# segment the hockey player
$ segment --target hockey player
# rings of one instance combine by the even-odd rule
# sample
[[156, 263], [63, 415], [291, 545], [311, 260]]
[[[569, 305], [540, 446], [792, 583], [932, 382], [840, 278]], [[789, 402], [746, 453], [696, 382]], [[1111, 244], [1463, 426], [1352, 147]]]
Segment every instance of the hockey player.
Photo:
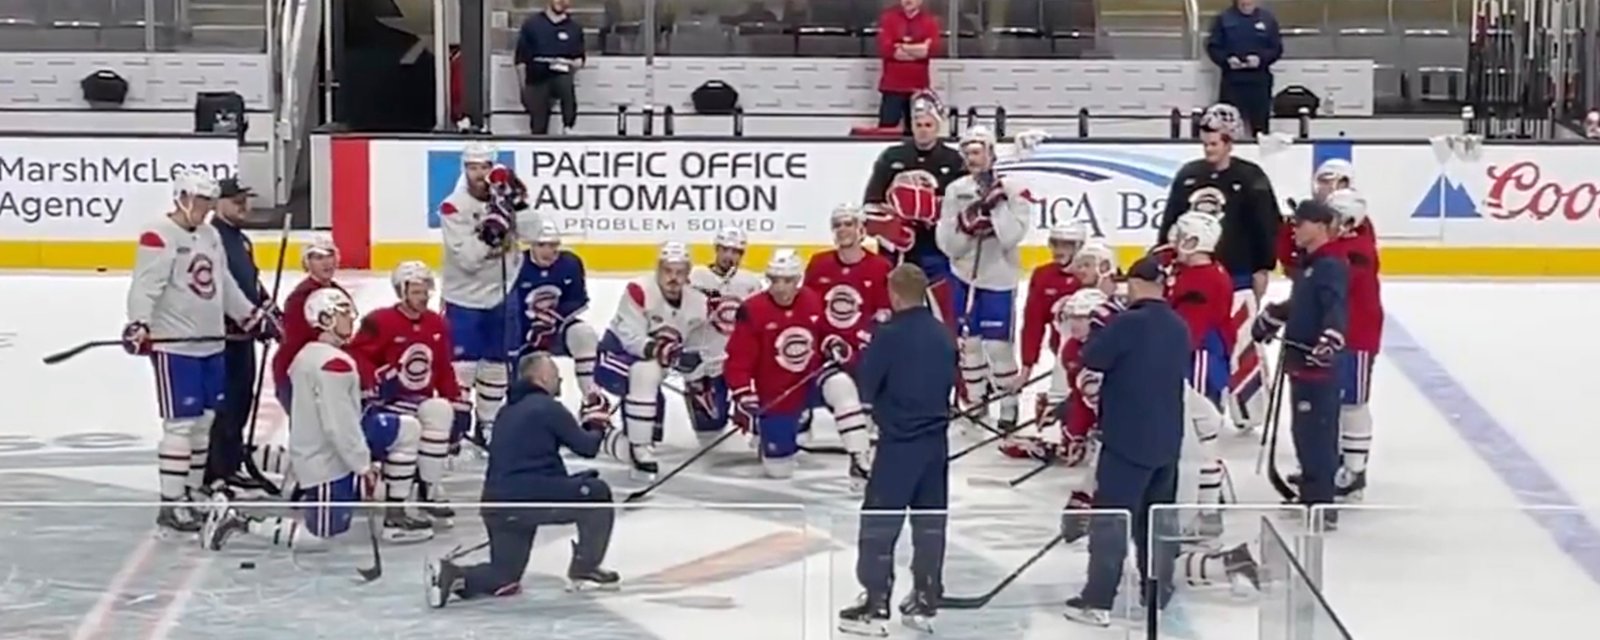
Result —
[[590, 304], [584, 263], [578, 254], [562, 249], [559, 229], [553, 221], [542, 221], [517, 276], [513, 291], [513, 315], [517, 318], [518, 334], [517, 342], [521, 352], [545, 351], [553, 355], [572, 358], [580, 393], [586, 397], [595, 392], [594, 374], [598, 356], [598, 335], [594, 328], [580, 317]]
[[483, 509], [483, 519], [489, 538], [490, 562], [460, 567], [449, 558], [429, 562], [426, 566], [426, 599], [433, 608], [443, 608], [452, 596], [462, 599], [490, 596], [507, 596], [519, 593], [536, 533], [542, 525], [576, 524], [578, 534], [567, 571], [570, 590], [616, 590], [620, 585], [620, 575], [601, 566], [609, 546], [617, 511], [608, 507], [613, 500], [611, 488], [593, 469], [569, 475], [561, 454], [562, 447], [583, 458], [593, 458], [603, 450], [614, 456], [619, 447], [619, 434], [610, 428], [608, 409], [600, 396], [590, 396], [584, 407], [582, 424], [555, 399], [561, 388], [560, 372], [547, 352], [533, 352], [518, 361], [518, 380], [511, 386], [510, 401], [502, 413], [501, 430], [492, 441], [482, 500], [486, 503], [533, 503], [508, 508], [503, 504]]
[[[495, 164], [496, 150], [482, 143], [471, 143], [462, 153], [463, 177], [456, 190], [439, 205], [440, 222], [443, 238], [442, 300], [455, 351], [451, 358], [462, 387], [476, 390], [476, 430], [472, 437], [480, 446], [488, 441], [495, 415], [504, 399], [508, 377], [507, 354], [515, 348], [507, 335], [513, 321], [505, 305], [511, 281], [523, 260], [517, 248], [518, 216], [528, 212], [525, 189], [509, 169]], [[538, 229], [536, 220], [522, 228]]]
[[859, 208], [846, 204], [835, 208], [830, 218], [835, 248], [814, 254], [807, 263], [802, 285], [819, 296], [824, 305], [825, 333], [842, 339], [846, 349], [845, 369], [849, 371], [861, 352], [870, 341], [873, 328], [889, 318], [890, 312], [887, 285], [887, 276], [893, 265], [887, 258], [867, 251], [862, 244], [865, 239], [864, 215]]
[[[734, 326], [738, 309], [745, 300], [761, 290], [762, 284], [758, 276], [741, 268], [748, 241], [745, 233], [737, 227], [725, 227], [718, 231], [713, 241], [715, 256], [711, 265], [695, 267], [689, 274], [689, 285], [707, 297], [710, 323], [715, 332], [708, 334], [707, 354], [723, 354]], [[686, 381], [692, 427], [701, 442], [708, 442], [718, 436], [726, 425], [728, 414], [728, 385], [723, 375], [724, 357], [713, 356], [707, 360], [697, 376]]]
[[[1229, 377], [1228, 356], [1232, 351], [1234, 337], [1231, 324], [1232, 282], [1226, 271], [1212, 256], [1221, 233], [1221, 222], [1212, 214], [1196, 211], [1180, 216], [1172, 231], [1174, 258], [1167, 293], [1167, 300], [1189, 328], [1193, 366], [1189, 375], [1190, 390], [1185, 397], [1185, 418], [1188, 425], [1179, 472], [1179, 503], [1221, 504], [1224, 468], [1214, 448], [1223, 422], [1221, 408]], [[1215, 510], [1204, 510], [1199, 513], [1198, 533], [1208, 536], [1221, 535], [1221, 513]]]
[[1348, 325], [1346, 349], [1340, 353], [1338, 371], [1341, 381], [1342, 404], [1339, 418], [1340, 432], [1341, 466], [1335, 477], [1336, 492], [1350, 500], [1359, 501], [1367, 484], [1366, 469], [1372, 441], [1373, 419], [1368, 403], [1374, 361], [1380, 349], [1384, 315], [1381, 297], [1380, 268], [1375, 232], [1368, 216], [1365, 198], [1351, 188], [1330, 192], [1325, 202], [1339, 214], [1340, 235], [1333, 243], [1333, 252], [1342, 256], [1348, 267]]
[[331, 237], [325, 233], [317, 233], [302, 247], [301, 264], [307, 275], [289, 294], [284, 303], [284, 315], [283, 338], [273, 357], [272, 369], [274, 386], [277, 399], [285, 412], [290, 411], [291, 392], [288, 373], [290, 363], [304, 345], [316, 339], [318, 331], [306, 322], [305, 303], [312, 293], [323, 288], [335, 288], [349, 295], [348, 291], [334, 280], [338, 265], [338, 252]]
[[868, 467], [868, 417], [855, 384], [842, 367], [850, 360], [852, 347], [847, 340], [828, 330], [822, 299], [812, 291], [801, 288], [802, 262], [792, 250], [778, 249], [768, 263], [765, 274], [770, 283], [766, 290], [749, 298], [739, 307], [728, 345], [725, 371], [736, 425], [759, 438], [763, 471], [771, 478], [790, 478], [793, 474], [802, 414], [814, 407], [825, 406], [834, 415], [838, 431], [851, 460], [850, 477], [865, 481]]
[[[452, 351], [449, 331], [444, 318], [427, 307], [434, 285], [432, 270], [417, 260], [399, 263], [391, 273], [391, 284], [399, 303], [367, 313], [348, 349], [370, 371], [373, 379], [372, 400], [380, 410], [414, 418], [420, 425], [420, 444], [410, 464], [389, 460], [384, 469], [388, 500], [401, 503], [410, 497], [412, 483], [417, 485], [425, 514], [448, 526], [455, 513], [446, 505], [441, 483], [451, 443], [466, 431], [471, 412], [447, 357]], [[427, 524], [406, 515], [403, 509], [393, 508], [386, 515], [390, 526], [418, 528]]]
[[[1331, 158], [1319, 165], [1313, 173], [1312, 200], [1325, 201], [1330, 194], [1338, 190], [1351, 188], [1353, 169], [1349, 161], [1339, 158]], [[1279, 263], [1285, 274], [1291, 278], [1296, 277], [1300, 253], [1293, 240], [1293, 221], [1291, 215], [1285, 215], [1277, 236], [1276, 251]], [[1295, 204], [1291, 199], [1290, 206], [1294, 208]]]
[[1020, 244], [1026, 232], [1030, 206], [1022, 191], [994, 174], [995, 138], [988, 129], [977, 125], [966, 132], [960, 143], [968, 174], [951, 184], [943, 201], [936, 235], [939, 248], [952, 258], [953, 303], [958, 321], [962, 376], [968, 403], [978, 403], [991, 393], [1006, 394], [1000, 401], [999, 427], [1003, 432], [1013, 430], [1018, 421], [1019, 405], [1014, 389], [1020, 376], [1014, 343], [1015, 288], [1020, 277]]
[[[204, 548], [220, 551], [234, 534], [245, 533], [270, 545], [293, 549], [325, 548], [329, 540], [349, 530], [354, 508], [377, 485], [380, 467], [373, 460], [386, 460], [385, 466], [415, 464], [420, 430], [417, 419], [381, 411], [362, 412], [363, 366], [341, 348], [354, 334], [356, 312], [350, 298], [339, 289], [325, 288], [312, 293], [304, 306], [308, 325], [320, 331], [316, 340], [304, 346], [291, 364], [290, 373], [294, 395], [290, 441], [291, 469], [298, 486], [293, 499], [312, 504], [299, 508], [299, 519], [279, 516], [267, 517], [247, 516], [230, 507], [224, 495], [215, 496], [201, 536]], [[385, 538], [399, 542], [419, 542], [432, 538], [430, 527], [384, 527]], [[409, 479], [400, 486], [409, 490]]]
[[[163, 529], [191, 534], [201, 529], [199, 517], [185, 505], [202, 487], [207, 464], [211, 428], [223, 391], [224, 316], [258, 337], [277, 337], [279, 328], [270, 306], [255, 307], [228, 275], [227, 257], [215, 227], [205, 223], [220, 189], [210, 174], [186, 170], [173, 175], [173, 210], [145, 226], [139, 235], [132, 278], [126, 301], [126, 323], [120, 339], [129, 354], [150, 356], [155, 369], [158, 406], [164, 429], [158, 447], [161, 506], [156, 522]], [[218, 337], [217, 341], [153, 343], [155, 339]]]
[[[1058, 354], [1061, 346], [1063, 310], [1066, 300], [1083, 286], [1073, 270], [1074, 259], [1087, 239], [1086, 229], [1074, 220], [1062, 220], [1051, 228], [1047, 240], [1052, 256], [1052, 260], [1034, 269], [1029, 278], [1029, 289], [1024, 307], [1021, 343], [1021, 370], [1015, 381], [1020, 383], [1032, 378], [1032, 371], [1038, 363], [1041, 347], [1050, 355]], [[999, 443], [1000, 451], [1009, 457], [1026, 458], [1050, 454], [1038, 445], [1060, 442], [1046, 432], [1054, 423], [1045, 414], [1065, 400], [1065, 387], [1052, 382], [1051, 392], [1041, 393], [1035, 406], [1043, 413], [1037, 423], [1038, 435], [1014, 433]], [[1019, 393], [1022, 389], [1010, 389]]]
[[680, 242], [667, 242], [660, 246], [655, 274], [633, 281], [626, 285], [614, 318], [601, 341], [596, 383], [603, 389], [622, 398], [623, 425], [629, 446], [629, 458], [636, 474], [653, 475], [658, 469], [653, 444], [661, 439], [664, 404], [662, 385], [668, 372], [675, 371], [690, 379], [696, 378], [713, 339], [705, 295], [687, 285], [692, 263], [687, 248]]

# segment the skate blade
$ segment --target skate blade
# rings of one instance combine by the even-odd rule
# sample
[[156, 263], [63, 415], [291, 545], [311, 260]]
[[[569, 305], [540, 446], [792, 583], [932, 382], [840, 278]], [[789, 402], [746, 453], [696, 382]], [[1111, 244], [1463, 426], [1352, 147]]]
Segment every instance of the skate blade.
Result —
[[415, 544], [430, 541], [434, 536], [433, 530], [423, 530], [415, 531], [391, 529], [384, 529], [382, 537], [385, 541], [400, 545]]
[[870, 637], [885, 637], [889, 636], [886, 624], [880, 621], [870, 621], [840, 620], [837, 627], [839, 631], [849, 634]]
[[654, 482], [658, 473], [641, 471], [637, 469], [630, 469], [630, 479], [636, 481], [649, 483]]
[[566, 588], [566, 592], [573, 593], [600, 592], [610, 593], [620, 591], [620, 583], [603, 583], [587, 580], [569, 580]]
[[1063, 612], [1063, 615], [1067, 620], [1090, 626], [1101, 628], [1108, 628], [1112, 625], [1109, 614], [1103, 612], [1074, 609], [1069, 609]]
[[929, 616], [915, 615], [902, 615], [900, 621], [902, 626], [924, 634], [934, 634], [933, 618]]

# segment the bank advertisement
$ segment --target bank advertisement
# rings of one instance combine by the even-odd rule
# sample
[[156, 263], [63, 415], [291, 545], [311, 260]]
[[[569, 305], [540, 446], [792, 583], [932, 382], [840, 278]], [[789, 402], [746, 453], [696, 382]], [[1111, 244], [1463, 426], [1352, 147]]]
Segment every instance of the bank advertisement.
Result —
[[132, 242], [142, 225], [171, 209], [171, 179], [175, 172], [187, 168], [208, 172], [219, 180], [236, 174], [238, 162], [238, 144], [232, 138], [156, 137], [8, 137], [0, 142], [0, 240], [103, 240], [124, 239]]

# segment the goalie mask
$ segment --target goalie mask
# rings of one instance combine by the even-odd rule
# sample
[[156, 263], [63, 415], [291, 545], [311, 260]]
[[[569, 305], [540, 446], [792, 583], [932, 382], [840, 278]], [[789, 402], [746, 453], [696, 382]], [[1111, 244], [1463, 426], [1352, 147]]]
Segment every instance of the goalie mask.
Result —
[[1206, 213], [1219, 217], [1224, 215], [1227, 199], [1225, 193], [1219, 188], [1212, 186], [1206, 186], [1195, 190], [1188, 198], [1188, 212], [1195, 212]]

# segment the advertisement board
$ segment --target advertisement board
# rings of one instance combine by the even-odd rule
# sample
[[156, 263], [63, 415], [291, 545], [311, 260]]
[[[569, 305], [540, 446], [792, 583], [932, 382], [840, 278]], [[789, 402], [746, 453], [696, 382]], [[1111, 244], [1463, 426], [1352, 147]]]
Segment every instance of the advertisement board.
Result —
[[0, 241], [76, 241], [121, 240], [131, 242], [143, 224], [171, 208], [171, 176], [182, 168], [200, 169], [220, 179], [237, 174], [238, 148], [236, 140], [224, 137], [84, 137], [7, 137], [0, 144]]

